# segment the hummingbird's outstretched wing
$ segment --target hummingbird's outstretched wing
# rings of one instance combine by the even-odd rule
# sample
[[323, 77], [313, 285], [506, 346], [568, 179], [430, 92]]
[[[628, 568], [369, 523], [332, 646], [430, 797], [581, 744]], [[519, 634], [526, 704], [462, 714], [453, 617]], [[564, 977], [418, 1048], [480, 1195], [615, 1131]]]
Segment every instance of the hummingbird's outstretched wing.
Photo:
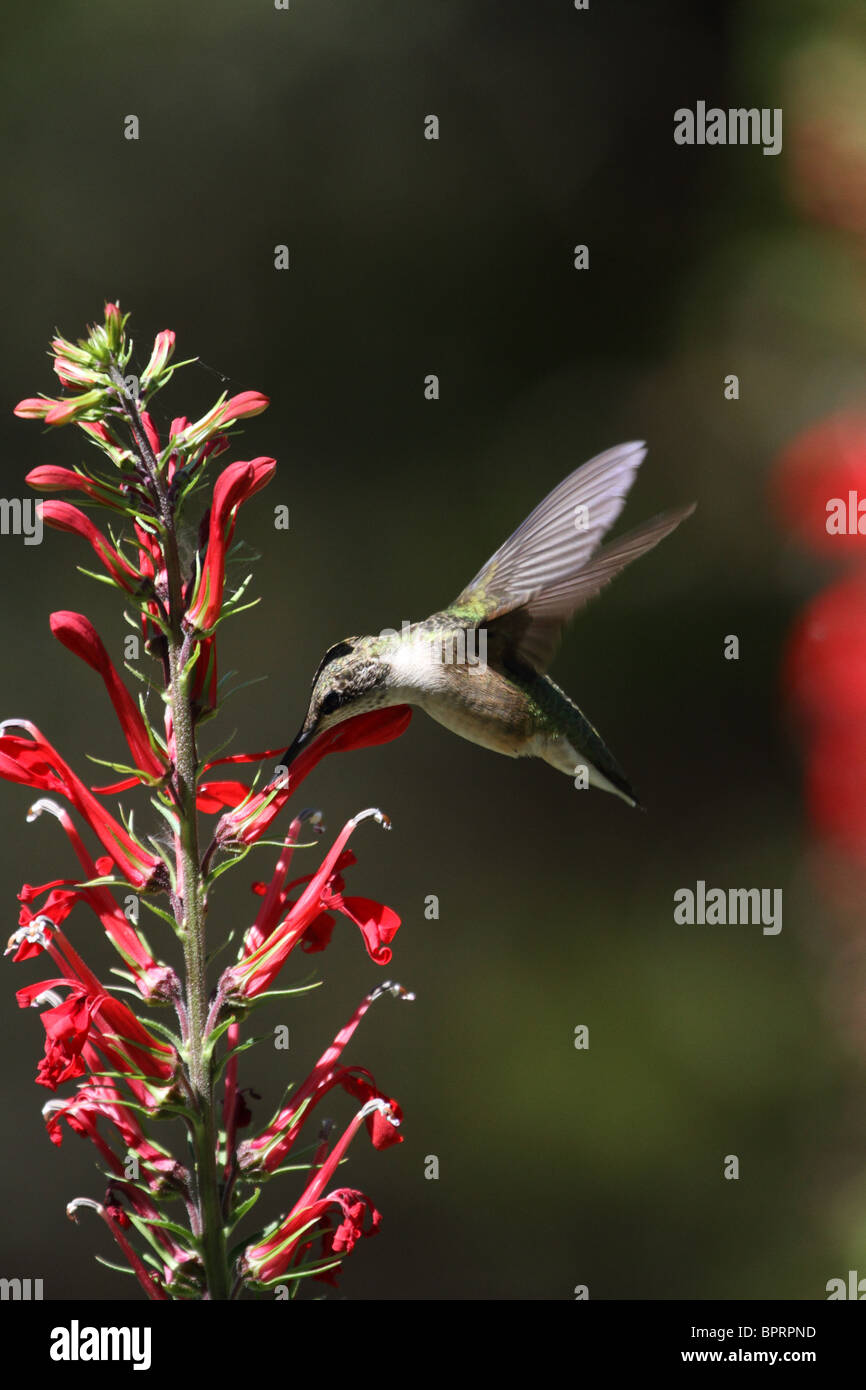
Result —
[[536, 591], [583, 567], [619, 515], [637, 471], [647, 452], [643, 442], [630, 442], [605, 451], [582, 465], [556, 486], [488, 560], [459, 596], [454, 607], [483, 601], [488, 613], [502, 604]]
[[487, 629], [489, 654], [499, 651], [544, 672], [551, 662], [564, 622], [627, 565], [652, 548], [694, 510], [694, 506], [663, 514], [599, 550], [601, 539], [619, 515], [636, 472], [647, 451], [638, 442], [618, 446], [588, 461], [557, 486], [497, 551], [451, 606], [453, 612], [462, 610]]
[[502, 609], [487, 620], [488, 650], [495, 652], [497, 643], [503, 655], [508, 653], [542, 673], [546, 671], [555, 653], [563, 627], [576, 610], [591, 599], [625, 567], [653, 548], [695, 510], [695, 503], [677, 510], [663, 513], [600, 549], [577, 574], [570, 575], [509, 608]]

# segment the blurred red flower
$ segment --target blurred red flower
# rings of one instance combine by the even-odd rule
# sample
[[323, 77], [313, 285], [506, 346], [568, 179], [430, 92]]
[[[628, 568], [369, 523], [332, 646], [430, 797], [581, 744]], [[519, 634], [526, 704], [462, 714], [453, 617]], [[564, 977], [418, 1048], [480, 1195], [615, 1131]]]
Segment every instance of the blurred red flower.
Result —
[[866, 515], [863, 519], [864, 533], [834, 533], [826, 527], [834, 498], [844, 503], [845, 511], [857, 516], [857, 498], [866, 496], [866, 416], [845, 413], [819, 423], [798, 436], [779, 458], [771, 485], [778, 509], [794, 534], [814, 552], [835, 556], [848, 564], [849, 573], [809, 601], [792, 629], [783, 658], [782, 679], [785, 698], [799, 722], [805, 753], [805, 797], [811, 823], [821, 840], [852, 860], [866, 862], [866, 701]]
[[830, 417], [801, 433], [788, 445], [777, 462], [771, 484], [775, 506], [784, 523], [798, 539], [814, 553], [843, 560], [854, 556], [866, 559], [866, 505], [862, 516], [863, 531], [838, 533], [828, 530], [828, 505], [835, 500], [843, 503], [847, 514], [851, 492], [866, 503], [866, 415], [851, 412]]

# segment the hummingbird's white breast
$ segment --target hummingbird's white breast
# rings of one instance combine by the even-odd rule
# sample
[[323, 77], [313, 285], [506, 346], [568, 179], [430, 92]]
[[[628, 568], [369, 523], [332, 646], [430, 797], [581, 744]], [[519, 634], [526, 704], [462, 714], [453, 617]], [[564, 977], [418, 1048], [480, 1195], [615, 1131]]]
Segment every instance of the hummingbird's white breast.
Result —
[[440, 658], [439, 650], [429, 631], [413, 627], [406, 630], [388, 653], [388, 660], [394, 689], [417, 703], [419, 693], [439, 691], [444, 683], [443, 664]]
[[476, 660], [474, 651], [465, 631], [455, 628], [450, 631], [432, 630], [420, 625], [407, 630], [389, 657], [393, 686], [388, 693], [394, 701], [415, 704], [437, 722], [468, 741], [511, 757], [518, 757], [530, 751], [526, 745], [526, 730], [515, 728], [511, 721], [497, 717], [499, 702], [492, 687], [501, 686], [503, 699], [507, 694], [506, 681], [483, 662]]

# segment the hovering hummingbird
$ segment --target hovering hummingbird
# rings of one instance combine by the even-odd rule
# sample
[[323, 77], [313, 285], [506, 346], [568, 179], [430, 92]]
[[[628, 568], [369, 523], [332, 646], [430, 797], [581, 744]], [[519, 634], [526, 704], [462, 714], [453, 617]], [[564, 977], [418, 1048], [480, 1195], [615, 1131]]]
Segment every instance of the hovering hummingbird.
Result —
[[353, 716], [381, 707], [406, 704], [419, 706], [434, 719], [467, 740], [512, 757], [537, 756], [577, 780], [615, 794], [634, 806], [639, 804], [629, 782], [593, 725], [546, 673], [566, 621], [629, 564], [654, 547], [694, 511], [694, 504], [662, 514], [600, 549], [601, 539], [617, 518], [647, 449], [634, 441], [603, 452], [574, 471], [552, 491], [502, 545], [450, 605], [423, 621], [373, 636], [349, 637], [328, 649], [315, 674], [304, 724], [282, 760], [286, 765], [320, 733]]

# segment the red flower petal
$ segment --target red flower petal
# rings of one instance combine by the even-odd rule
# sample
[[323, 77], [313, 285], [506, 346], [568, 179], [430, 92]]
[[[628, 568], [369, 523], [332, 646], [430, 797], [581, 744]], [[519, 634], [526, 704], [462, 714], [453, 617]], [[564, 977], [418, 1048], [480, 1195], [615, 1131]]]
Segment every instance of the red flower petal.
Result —
[[136, 767], [160, 780], [166, 772], [165, 764], [152, 749], [143, 719], [117, 672], [96, 630], [85, 616], [71, 611], [61, 610], [50, 615], [51, 630], [61, 643], [78, 656], [100, 675], [113, 705]]
[[54, 528], [75, 533], [87, 540], [108, 572], [117, 584], [128, 592], [135, 592], [141, 585], [140, 577], [115, 549], [109, 543], [99, 530], [80, 509], [66, 502], [49, 500], [41, 504], [43, 521]]
[[220, 475], [215, 484], [209, 522], [208, 541], [195, 594], [186, 616], [187, 625], [206, 631], [216, 623], [222, 608], [226, 552], [232, 536], [238, 506], [271, 481], [276, 468], [276, 460], [268, 457], [259, 457], [251, 461], [231, 463]]

